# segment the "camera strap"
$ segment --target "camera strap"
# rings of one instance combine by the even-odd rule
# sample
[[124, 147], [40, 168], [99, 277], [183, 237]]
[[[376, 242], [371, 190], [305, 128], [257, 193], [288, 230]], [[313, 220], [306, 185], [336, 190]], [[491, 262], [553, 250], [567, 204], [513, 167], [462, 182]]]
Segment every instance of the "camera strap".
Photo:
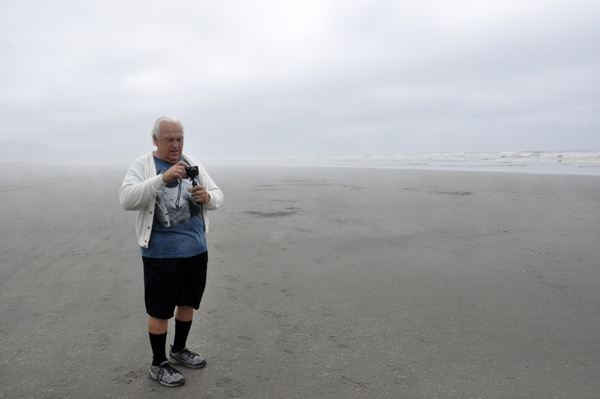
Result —
[[176, 202], [175, 206], [178, 210], [179, 207], [181, 195], [182, 181], [181, 179], [177, 179], [178, 181], [178, 193]]

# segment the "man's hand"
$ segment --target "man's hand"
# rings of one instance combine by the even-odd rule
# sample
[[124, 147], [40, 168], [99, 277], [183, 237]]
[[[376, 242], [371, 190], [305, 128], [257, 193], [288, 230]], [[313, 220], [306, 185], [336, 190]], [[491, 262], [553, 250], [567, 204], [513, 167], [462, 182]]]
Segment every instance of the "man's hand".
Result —
[[197, 185], [192, 188], [187, 190], [192, 194], [192, 196], [194, 201], [198, 203], [205, 204], [207, 204], [210, 200], [210, 195], [207, 191], [205, 187], [200, 185]]
[[183, 179], [186, 177], [185, 168], [189, 165], [183, 161], [179, 161], [179, 162], [170, 168], [162, 174], [162, 179], [164, 183], [168, 183], [176, 179]]

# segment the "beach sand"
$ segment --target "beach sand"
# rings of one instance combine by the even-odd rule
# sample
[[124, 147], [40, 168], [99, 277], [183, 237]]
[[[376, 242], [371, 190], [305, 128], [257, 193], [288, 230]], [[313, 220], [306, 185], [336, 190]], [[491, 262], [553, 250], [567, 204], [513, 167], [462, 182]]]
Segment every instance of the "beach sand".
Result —
[[134, 233], [134, 212], [124, 212], [116, 196], [127, 167], [67, 168], [0, 164], [0, 191], [4, 199], [1, 212], [0, 271], [0, 398], [166, 398], [173, 397], [230, 398], [600, 398], [600, 243], [600, 177], [474, 172], [336, 168], [205, 166], [225, 193], [225, 206], [211, 214], [209, 280], [203, 304], [197, 313], [187, 346], [207, 357], [208, 365], [203, 371], [180, 368], [187, 379], [185, 387], [164, 388], [146, 375], [151, 358], [144, 310], [142, 264]]

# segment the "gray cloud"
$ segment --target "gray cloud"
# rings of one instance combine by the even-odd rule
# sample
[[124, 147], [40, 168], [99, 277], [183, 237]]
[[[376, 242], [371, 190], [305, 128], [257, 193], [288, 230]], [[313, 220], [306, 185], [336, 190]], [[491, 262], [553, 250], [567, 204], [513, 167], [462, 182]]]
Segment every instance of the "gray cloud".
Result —
[[0, 114], [2, 118], [0, 154], [4, 160], [18, 160], [32, 152], [41, 157], [90, 161], [129, 159], [149, 149], [149, 131], [155, 118], [168, 113], [179, 116], [186, 124], [187, 149], [202, 157], [237, 157], [469, 151], [599, 149], [600, 6], [592, 1], [495, 1], [487, 2], [311, 1], [205, 2], [177, 1], [169, 3], [130, 1], [116, 3], [61, 1], [24, 1], [5, 4], [0, 19], [0, 41], [4, 62], [0, 63]]

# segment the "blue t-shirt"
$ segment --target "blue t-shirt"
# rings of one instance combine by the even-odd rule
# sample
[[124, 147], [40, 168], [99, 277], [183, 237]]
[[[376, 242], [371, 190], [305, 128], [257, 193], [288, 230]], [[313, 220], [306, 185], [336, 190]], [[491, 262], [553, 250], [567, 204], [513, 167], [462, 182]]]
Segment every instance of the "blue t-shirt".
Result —
[[[156, 199], [153, 226], [148, 248], [141, 248], [143, 257], [158, 258], [184, 258], [198, 255], [207, 251], [204, 223], [201, 205], [194, 202], [188, 190], [192, 185], [189, 179], [171, 181], [158, 192]], [[157, 175], [165, 172], [174, 165], [154, 157]]]

